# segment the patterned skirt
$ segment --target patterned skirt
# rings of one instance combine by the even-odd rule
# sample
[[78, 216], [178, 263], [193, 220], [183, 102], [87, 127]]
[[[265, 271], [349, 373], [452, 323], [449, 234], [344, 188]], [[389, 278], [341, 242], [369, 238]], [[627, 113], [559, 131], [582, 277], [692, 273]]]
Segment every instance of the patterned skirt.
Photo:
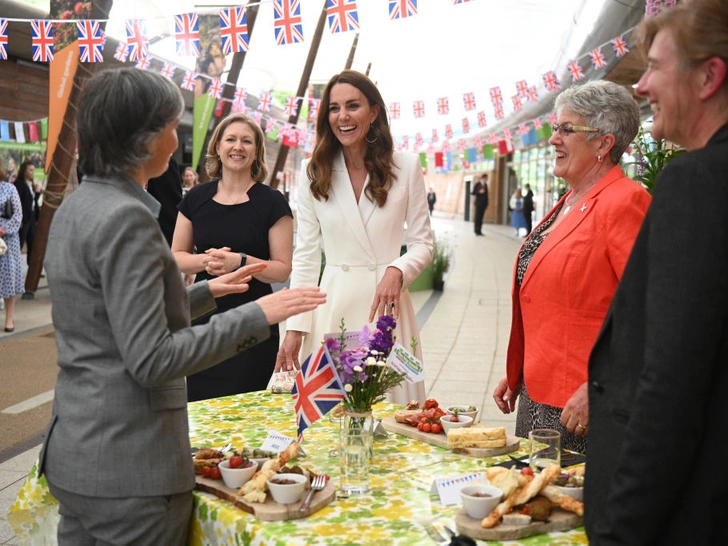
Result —
[[561, 448], [584, 454], [587, 447], [587, 437], [575, 435], [567, 430], [562, 424], [560, 420], [562, 408], [537, 403], [531, 400], [523, 384], [518, 401], [517, 415], [515, 432], [517, 437], [528, 438], [528, 434], [531, 430], [544, 428], [558, 430], [561, 435]]

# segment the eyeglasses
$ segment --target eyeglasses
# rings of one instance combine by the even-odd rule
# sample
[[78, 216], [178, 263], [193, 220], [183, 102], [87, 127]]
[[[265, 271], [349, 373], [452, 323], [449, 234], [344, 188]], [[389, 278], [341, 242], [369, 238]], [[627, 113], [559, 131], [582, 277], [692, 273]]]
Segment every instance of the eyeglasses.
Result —
[[583, 126], [572, 125], [566, 122], [559, 124], [552, 124], [552, 132], [557, 133], [564, 137], [567, 137], [577, 132], [587, 132], [585, 133], [600, 132], [602, 129]]

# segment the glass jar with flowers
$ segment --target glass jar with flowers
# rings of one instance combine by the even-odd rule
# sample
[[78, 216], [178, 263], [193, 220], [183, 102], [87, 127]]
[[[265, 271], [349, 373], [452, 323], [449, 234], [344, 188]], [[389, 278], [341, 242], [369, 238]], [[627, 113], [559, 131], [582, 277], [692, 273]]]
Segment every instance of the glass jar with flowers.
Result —
[[385, 364], [395, 342], [393, 334], [397, 322], [392, 316], [382, 315], [377, 322], [376, 329], [372, 330], [365, 325], [360, 332], [347, 333], [343, 318], [341, 325], [341, 335], [336, 339], [330, 337], [326, 339], [326, 344], [346, 393], [346, 397], [342, 404], [343, 413], [341, 418], [339, 447], [341, 489], [344, 494], [360, 494], [369, 491], [369, 470], [373, 448], [374, 422], [372, 411], [373, 405], [385, 399], [386, 393], [401, 383], [405, 376]]

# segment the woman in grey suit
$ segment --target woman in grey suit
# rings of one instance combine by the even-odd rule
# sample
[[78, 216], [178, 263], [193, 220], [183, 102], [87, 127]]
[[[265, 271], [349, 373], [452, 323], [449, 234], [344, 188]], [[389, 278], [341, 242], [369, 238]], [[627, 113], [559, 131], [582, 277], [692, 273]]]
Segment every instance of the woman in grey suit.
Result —
[[158, 74], [132, 69], [102, 71], [88, 81], [82, 97], [77, 126], [80, 166], [85, 175], [82, 185], [59, 207], [50, 230], [46, 265], [58, 351], [59, 370], [53, 412], [38, 466], [60, 504], [59, 544], [184, 544], [192, 508], [192, 490], [195, 484], [188, 434], [185, 376], [203, 370], [269, 337], [269, 325], [315, 307], [326, 299], [317, 288], [282, 291], [216, 316], [206, 325], [190, 327], [190, 320], [215, 309], [214, 297], [247, 291], [247, 281], [266, 266], [259, 263], [185, 289], [179, 270], [155, 218], [160, 206], [143, 188], [148, 179], [163, 174], [178, 143], [176, 129], [185, 106], [179, 88]]

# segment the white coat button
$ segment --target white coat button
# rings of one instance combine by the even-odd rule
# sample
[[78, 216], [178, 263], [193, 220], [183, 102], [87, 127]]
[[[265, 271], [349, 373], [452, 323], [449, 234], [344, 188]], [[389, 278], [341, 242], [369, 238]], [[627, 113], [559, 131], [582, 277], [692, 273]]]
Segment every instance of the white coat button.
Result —
[[349, 266], [346, 264], [342, 264], [341, 269], [346, 272], [347, 271], [349, 270]]
[[374, 264], [369, 264], [368, 269], [371, 271], [375, 271], [376, 269], [376, 265]]

